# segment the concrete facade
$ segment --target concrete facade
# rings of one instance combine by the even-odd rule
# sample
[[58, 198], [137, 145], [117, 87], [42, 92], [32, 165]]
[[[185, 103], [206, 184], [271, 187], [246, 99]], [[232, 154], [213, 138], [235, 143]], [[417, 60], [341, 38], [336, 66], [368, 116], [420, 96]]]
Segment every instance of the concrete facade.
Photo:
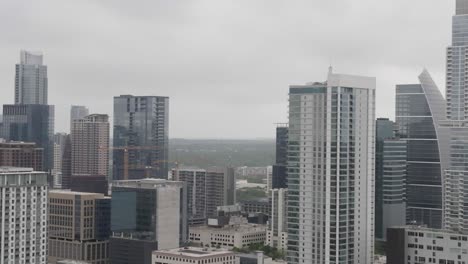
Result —
[[110, 215], [110, 198], [106, 197], [102, 194], [77, 192], [62, 190], [53, 190], [49, 192], [49, 214], [48, 225], [49, 231], [48, 261], [53, 264], [60, 260], [70, 259], [71, 260], [84, 261], [94, 264], [109, 264], [109, 258]]
[[186, 248], [179, 248], [167, 250], [161, 250], [153, 252], [152, 261], [153, 264], [174, 264], [197, 263], [224, 264], [239, 264], [239, 261], [234, 252], [223, 250], [216, 250], [209, 248], [202, 248], [188, 247]]
[[48, 189], [47, 178], [47, 174], [43, 172], [36, 172], [29, 168], [0, 167], [0, 195], [1, 199], [0, 222], [1, 231], [0, 242], [0, 264], [13, 263], [24, 263], [47, 264], [47, 196]]
[[264, 244], [266, 240], [266, 226], [250, 224], [240, 224], [238, 225], [230, 225], [222, 227], [212, 227], [206, 226], [190, 227], [189, 234], [189, 240], [194, 243], [200, 243], [212, 247], [219, 247], [231, 249], [235, 247], [240, 248], [247, 247], [251, 244], [257, 244], [259, 243]]

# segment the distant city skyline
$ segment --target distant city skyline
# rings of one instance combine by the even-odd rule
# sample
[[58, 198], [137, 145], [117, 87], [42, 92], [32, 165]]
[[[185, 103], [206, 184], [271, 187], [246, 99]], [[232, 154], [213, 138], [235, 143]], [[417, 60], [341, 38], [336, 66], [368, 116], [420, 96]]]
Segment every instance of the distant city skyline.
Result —
[[[285, 5], [278, 1], [203, 1], [189, 4], [178, 1], [164, 2], [144, 1], [138, 6], [123, 1], [77, 2], [70, 5], [50, 0], [25, 5], [12, 1], [5, 1], [0, 4], [0, 27], [7, 41], [0, 44], [0, 104], [14, 104], [14, 66], [18, 61], [18, 52], [22, 49], [42, 51], [48, 68], [49, 104], [56, 105], [56, 132], [68, 132], [70, 105], [87, 105], [92, 113], [107, 113], [112, 118], [113, 97], [122, 94], [169, 96], [171, 100], [171, 115], [170, 124], [171, 138], [274, 138], [274, 123], [286, 121], [288, 84], [319, 80], [325, 74], [323, 65], [332, 64], [337, 71], [377, 77], [377, 116], [394, 119], [394, 84], [418, 82], [415, 76], [425, 67], [430, 71], [443, 94], [445, 89], [445, 50], [451, 43], [450, 33], [451, 15], [455, 12], [454, 1], [437, 1], [422, 13], [420, 8], [428, 4], [424, 0], [379, 2], [367, 0], [359, 1], [339, 1], [343, 8], [336, 10], [337, 0], [323, 2], [309, 1]], [[86, 20], [80, 19], [83, 13], [88, 14]], [[63, 9], [73, 11], [64, 16]], [[432, 34], [423, 34], [429, 28]]]

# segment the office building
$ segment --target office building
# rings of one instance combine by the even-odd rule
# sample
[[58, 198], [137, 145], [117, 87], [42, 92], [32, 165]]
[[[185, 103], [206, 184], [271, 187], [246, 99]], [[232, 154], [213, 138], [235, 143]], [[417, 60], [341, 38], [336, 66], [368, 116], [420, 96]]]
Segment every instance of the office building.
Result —
[[220, 226], [194, 226], [189, 228], [189, 238], [190, 242], [206, 246], [214, 247], [218, 247], [230, 249], [235, 248], [242, 248], [247, 247], [252, 244], [264, 244], [266, 240], [266, 226], [244, 223], [240, 224]]
[[386, 237], [386, 229], [391, 226], [400, 226], [406, 224], [406, 178], [407, 156], [407, 141], [395, 138], [395, 123], [385, 118], [379, 118], [376, 122], [376, 156], [375, 160], [376, 166], [376, 186], [375, 205], [376, 209], [375, 214], [375, 235], [376, 239], [385, 241]]
[[287, 222], [287, 189], [274, 189], [271, 191], [272, 207], [272, 213], [268, 225], [266, 237], [266, 244], [283, 252], [286, 253], [287, 247], [287, 239], [288, 235]]
[[147, 178], [162, 178], [167, 179], [168, 175], [168, 161], [169, 157], [168, 153], [169, 125], [169, 97], [120, 95], [122, 96], [114, 97], [114, 122], [113, 145], [114, 149], [113, 154], [113, 180], [123, 180]]
[[53, 166], [52, 171], [53, 183], [53, 187], [56, 188], [61, 188], [62, 186], [62, 168], [63, 158], [67, 140], [68, 134], [64, 133], [57, 133], [54, 135], [53, 158]]
[[382, 184], [380, 191], [382, 192], [382, 199], [381, 204], [377, 205], [382, 207], [381, 214], [382, 221], [376, 228], [376, 232], [379, 231], [382, 236], [376, 236], [377, 239], [386, 241], [386, 231], [388, 227], [406, 225], [406, 188], [407, 166], [407, 145], [406, 141], [395, 139], [386, 139], [383, 143], [383, 154], [382, 161], [383, 165]]
[[53, 147], [54, 125], [54, 106], [46, 105], [3, 105], [3, 137], [7, 140], [14, 141], [33, 142], [37, 144], [37, 147], [44, 149], [44, 163], [43, 168], [47, 171], [51, 170], [53, 165]]
[[442, 228], [442, 180], [448, 165], [449, 148], [448, 137], [449, 131], [440, 124], [445, 118], [445, 100], [437, 87], [428, 73], [425, 69], [419, 77], [420, 83], [416, 84], [396, 85], [396, 123], [398, 127], [398, 137], [407, 142], [407, 158], [406, 199], [407, 208], [406, 213], [407, 223], [425, 225], [432, 228]]
[[384, 167], [383, 169], [384, 143], [385, 139], [394, 138], [395, 136], [395, 124], [387, 118], [378, 118], [376, 121], [376, 134], [375, 171], [376, 192], [375, 193], [375, 235], [376, 239], [383, 239], [385, 231], [383, 228], [383, 181]]
[[111, 228], [113, 233], [110, 242], [111, 264], [124, 264], [128, 263], [137, 264], [145, 264], [151, 262], [152, 251], [157, 250], [176, 248], [181, 246], [186, 242], [188, 237], [187, 212], [187, 194], [184, 182], [177, 182], [160, 179], [140, 179], [142, 180], [119, 181], [113, 181], [112, 193]]
[[235, 173], [233, 168], [229, 167], [225, 168], [217, 167], [212, 167], [207, 169], [206, 192], [207, 198], [206, 213], [207, 217], [217, 216], [217, 206], [234, 205], [236, 202], [236, 188]]
[[43, 65], [43, 55], [38, 52], [33, 52], [22, 50], [20, 54], [20, 63], [16, 64], [15, 85], [15, 104], [32, 105], [36, 104], [43, 105], [47, 105], [48, 95], [48, 89], [47, 66]]
[[96, 192], [104, 194], [108, 194], [108, 187], [107, 187], [109, 167], [109, 124], [107, 115], [98, 114], [94, 114], [85, 117], [84, 119], [74, 120], [71, 132], [72, 156], [72, 160], [71, 164], [72, 172], [69, 181], [69, 186], [73, 191], [86, 192]]
[[47, 174], [43, 172], [36, 172], [29, 168], [0, 167], [0, 189], [2, 200], [2, 210], [0, 210], [0, 223], [2, 235], [0, 241], [1, 263], [26, 263], [47, 264], [47, 253], [46, 249], [47, 245], [47, 195], [48, 189]]
[[387, 264], [408, 264], [431, 263], [447, 263], [459, 264], [468, 263], [468, 237], [455, 232], [433, 229], [417, 226], [403, 226], [399, 227], [393, 227], [388, 229], [387, 240]]
[[336, 74], [330, 69], [327, 81], [323, 83], [313, 83], [291, 86], [289, 92], [288, 209], [288, 263], [372, 263], [374, 254], [374, 214], [375, 162], [375, 78]]
[[11, 167], [32, 168], [36, 171], [43, 171], [43, 162], [44, 148], [38, 148], [35, 143], [20, 142], [10, 141], [8, 142], [0, 140], [0, 167]]
[[53, 190], [49, 192], [48, 245], [48, 263], [54, 264], [61, 260], [65, 260], [84, 261], [91, 264], [109, 264], [109, 258], [110, 217], [110, 198], [101, 194], [93, 193], [85, 193], [62, 190]]
[[272, 176], [272, 180], [271, 189], [278, 189], [287, 188], [287, 159], [288, 137], [288, 124], [278, 124], [276, 130], [276, 161], [273, 167]]
[[234, 252], [225, 250], [208, 248], [184, 247], [186, 248], [178, 248], [166, 250], [162, 250], [154, 251], [152, 255], [152, 263], [157, 264], [175, 264], [198, 263], [223, 264], [240, 264]]

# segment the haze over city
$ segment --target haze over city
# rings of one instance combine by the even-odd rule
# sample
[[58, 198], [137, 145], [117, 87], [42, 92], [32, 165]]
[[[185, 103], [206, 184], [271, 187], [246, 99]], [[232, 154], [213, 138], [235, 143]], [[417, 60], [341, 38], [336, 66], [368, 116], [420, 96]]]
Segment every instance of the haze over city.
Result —
[[427, 67], [443, 94], [445, 90], [445, 48], [450, 45], [450, 26], [454, 8], [453, 1], [402, 0], [386, 1], [359, 0], [293, 1], [221, 1], [217, 0], [183, 1], [129, 1], [117, 0], [95, 1], [68, 1], [47, 0], [43, 1], [1, 1], [0, 6], [0, 30], [2, 38], [0, 45], [0, 104], [13, 103], [14, 65], [19, 62], [18, 49], [38, 50], [44, 52], [44, 63], [48, 66], [49, 88], [49, 103], [56, 105], [55, 131], [69, 131], [69, 108], [71, 104], [87, 105], [92, 113], [106, 113], [112, 117], [113, 97], [122, 94], [170, 96], [170, 138], [274, 138], [274, 123], [287, 121], [287, 97], [289, 85], [324, 80], [328, 65], [333, 65], [336, 72], [372, 76], [377, 76], [377, 116], [394, 117], [395, 83], [418, 83], [417, 75]]

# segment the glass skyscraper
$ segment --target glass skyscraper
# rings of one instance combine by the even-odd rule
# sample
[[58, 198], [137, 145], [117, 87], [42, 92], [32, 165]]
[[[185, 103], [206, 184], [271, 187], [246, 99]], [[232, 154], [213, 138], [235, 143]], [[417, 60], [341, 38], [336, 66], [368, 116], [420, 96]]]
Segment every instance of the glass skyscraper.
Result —
[[329, 264], [347, 263], [373, 263], [374, 249], [374, 214], [375, 162], [375, 78], [336, 74], [330, 71], [327, 82], [323, 83], [313, 83], [290, 87], [289, 94], [288, 194], [288, 263]]
[[407, 224], [423, 224], [433, 228], [442, 228], [442, 183], [444, 172], [447, 168], [448, 158], [448, 130], [440, 125], [445, 118], [445, 100], [427, 71], [423, 71], [419, 78], [421, 84], [396, 85], [396, 122], [398, 126], [398, 136], [407, 142], [407, 178], [406, 182], [407, 196]]
[[44, 148], [44, 166], [45, 170], [51, 170], [53, 167], [53, 150], [54, 128], [54, 106], [46, 105], [39, 105], [3, 105], [3, 115], [4, 119], [3, 124], [3, 135], [7, 141], [8, 140], [30, 142], [35, 142], [39, 148]]
[[113, 145], [114, 149], [113, 154], [113, 180], [152, 178], [168, 178], [168, 142], [169, 138], [168, 134], [169, 118], [169, 97], [120, 95], [122, 96], [114, 97], [114, 132]]
[[20, 54], [20, 63], [16, 65], [15, 88], [15, 104], [36, 104], [47, 105], [48, 91], [47, 66], [43, 65], [43, 55], [40, 53], [36, 53], [22, 50]]

